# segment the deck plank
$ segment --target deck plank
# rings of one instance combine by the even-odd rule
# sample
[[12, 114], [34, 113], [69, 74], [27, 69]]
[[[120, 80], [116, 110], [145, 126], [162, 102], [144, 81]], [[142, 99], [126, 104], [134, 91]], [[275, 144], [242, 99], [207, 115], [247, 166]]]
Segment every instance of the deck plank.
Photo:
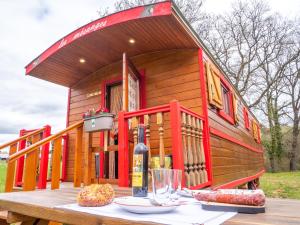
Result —
[[[0, 194], [0, 206], [8, 211], [32, 217], [44, 219], [45, 220], [56, 221], [68, 224], [102, 224], [100, 223], [109, 224], [152, 224], [145, 221], [145, 223], [122, 220], [115, 218], [96, 216], [84, 213], [73, 212], [55, 208], [54, 207], [65, 204], [70, 204], [76, 202], [76, 196], [80, 188], [68, 188], [58, 189], [60, 190], [43, 190], [24, 192], [4, 193]], [[260, 225], [277, 224], [300, 224], [300, 215], [298, 210], [300, 207], [300, 201], [295, 200], [277, 199], [267, 199], [266, 206], [266, 213], [253, 215], [249, 214], [239, 214], [224, 223], [225, 225], [252, 224]], [[130, 195], [132, 190], [125, 188], [118, 188], [116, 190], [116, 195], [119, 196]]]

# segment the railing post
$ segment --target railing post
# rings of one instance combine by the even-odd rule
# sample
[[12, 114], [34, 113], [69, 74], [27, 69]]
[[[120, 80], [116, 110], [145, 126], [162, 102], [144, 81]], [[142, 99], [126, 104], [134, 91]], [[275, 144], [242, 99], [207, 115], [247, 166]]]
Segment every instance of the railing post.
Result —
[[[20, 186], [22, 185], [22, 181], [24, 168], [24, 155], [17, 160], [17, 165], [15, 179], [15, 186]], [[26, 139], [24, 140], [19, 141], [19, 146], [18, 151], [20, 151], [26, 147]], [[24, 135], [25, 135], [26, 130], [25, 129], [21, 129], [23, 130], [20, 130], [20, 137]]]
[[[5, 191], [6, 192], [11, 192], [13, 189], [14, 180], [15, 170], [16, 161], [10, 162], [8, 161], [6, 176]], [[9, 155], [10, 155], [14, 154], [17, 150], [17, 143], [15, 144], [10, 146]]]
[[[184, 171], [184, 162], [182, 144], [181, 123], [181, 113], [180, 106], [179, 102], [174, 100], [170, 102], [170, 123], [172, 130], [171, 128], [172, 144], [173, 169], [180, 169], [183, 173]], [[185, 185], [185, 178], [183, 174], [182, 173], [182, 187], [186, 186]]]
[[[35, 190], [36, 186], [37, 169], [39, 153], [39, 148], [35, 149], [26, 155], [24, 173], [24, 178], [23, 189], [24, 191], [28, 191]], [[40, 132], [32, 137], [32, 145], [40, 140]]]
[[91, 150], [92, 144], [92, 133], [85, 132], [84, 135], [84, 171], [84, 185], [88, 185], [91, 183], [92, 161], [92, 148]]
[[66, 134], [62, 136], [63, 138], [63, 145], [62, 162], [62, 171], [61, 180], [63, 183], [66, 179], [67, 173], [67, 166], [66, 168], [68, 157], [68, 148], [69, 140], [69, 136], [70, 135]]
[[119, 166], [118, 171], [118, 178], [119, 186], [124, 187], [128, 187], [129, 185], [129, 156], [128, 135], [128, 122], [126, 118], [125, 120], [125, 113], [126, 112], [122, 111], [118, 113], [118, 124], [119, 128], [118, 137], [118, 162]]
[[52, 164], [51, 183], [51, 189], [58, 189], [60, 185], [60, 175], [61, 161], [62, 143], [62, 137], [60, 136], [53, 141], [53, 146], [54, 144], [52, 155]]
[[83, 126], [81, 126], [77, 128], [76, 138], [75, 143], [75, 152], [74, 169], [74, 187], [79, 187], [81, 186], [82, 162], [82, 144], [83, 130]]
[[[49, 157], [49, 143], [47, 143], [43, 145], [41, 151], [40, 168], [40, 172], [39, 176], [38, 187], [40, 189], [45, 189], [47, 184], [48, 165]], [[51, 126], [47, 125], [43, 127], [45, 128], [44, 129], [42, 139], [44, 139], [49, 136], [51, 135]]]

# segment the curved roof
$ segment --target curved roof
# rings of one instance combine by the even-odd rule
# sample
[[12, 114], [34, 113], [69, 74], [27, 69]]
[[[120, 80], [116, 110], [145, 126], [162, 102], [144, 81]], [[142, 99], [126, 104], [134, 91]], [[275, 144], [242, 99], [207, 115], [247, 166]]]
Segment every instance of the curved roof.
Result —
[[[160, 3], [138, 7], [115, 13], [91, 22], [72, 32], [58, 41], [46, 50], [39, 56], [26, 66], [26, 74], [58, 84], [65, 86], [70, 87], [89, 74], [108, 64], [118, 61], [122, 59], [122, 53], [126, 52], [129, 56], [133, 56], [149, 52], [171, 49], [194, 48], [199, 48], [199, 40], [193, 35], [188, 26], [173, 6], [171, 1], [168, 1]], [[128, 41], [133, 38], [136, 42], [133, 44]], [[78, 62], [81, 58], [85, 59], [85, 63]]]

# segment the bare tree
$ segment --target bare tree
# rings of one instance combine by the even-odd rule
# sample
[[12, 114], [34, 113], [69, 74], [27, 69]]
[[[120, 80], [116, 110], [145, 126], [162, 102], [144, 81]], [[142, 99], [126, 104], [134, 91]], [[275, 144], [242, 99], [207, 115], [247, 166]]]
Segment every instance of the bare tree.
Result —
[[[246, 99], [250, 107], [254, 107], [258, 105], [267, 92], [282, 74], [282, 72], [289, 63], [299, 56], [300, 52], [299, 50], [292, 55], [287, 53], [287, 45], [292, 45], [290, 38], [293, 31], [293, 27], [289, 21], [277, 14], [271, 13], [267, 5], [261, 1], [238, 1], [232, 4], [232, 9], [229, 13], [222, 15], [213, 15], [207, 18], [211, 25], [206, 29], [206, 33], [202, 32], [202, 38], [223, 69], [229, 76], [234, 85]], [[201, 32], [201, 27], [196, 31]]]
[[298, 155], [300, 151], [298, 144], [300, 117], [300, 58], [298, 58], [298, 59], [295, 63], [291, 64], [287, 70], [286, 71], [287, 74], [285, 78], [286, 82], [285, 92], [291, 102], [291, 113], [287, 114], [287, 116], [291, 119], [292, 123], [292, 138], [291, 149], [288, 153], [288, 157], [290, 162], [289, 169], [290, 167], [290, 171], [295, 171], [297, 166], [296, 160]]
[[[203, 0], [175, 0], [175, 2], [178, 7], [182, 13], [189, 22], [190, 24], [196, 26], [194, 25], [199, 24], [199, 23], [206, 14], [205, 13], [201, 11], [203, 3]], [[130, 8], [142, 5], [152, 4], [155, 3], [164, 1], [166, 0], [119, 0], [115, 1], [114, 6], [112, 9], [107, 8], [105, 9], [99, 9], [98, 12], [99, 16], [103, 17], [109, 13], [121, 11]]]

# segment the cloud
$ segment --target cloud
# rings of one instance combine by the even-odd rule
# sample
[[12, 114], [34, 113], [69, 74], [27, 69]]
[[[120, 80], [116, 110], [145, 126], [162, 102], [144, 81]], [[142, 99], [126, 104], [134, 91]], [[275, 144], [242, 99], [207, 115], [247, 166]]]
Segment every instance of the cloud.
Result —
[[47, 1], [41, 0], [39, 1], [38, 2], [38, 6], [34, 8], [33, 13], [35, 16], [37, 20], [41, 20], [45, 19], [45, 17], [49, 15], [50, 11], [50, 10], [46, 2]]

